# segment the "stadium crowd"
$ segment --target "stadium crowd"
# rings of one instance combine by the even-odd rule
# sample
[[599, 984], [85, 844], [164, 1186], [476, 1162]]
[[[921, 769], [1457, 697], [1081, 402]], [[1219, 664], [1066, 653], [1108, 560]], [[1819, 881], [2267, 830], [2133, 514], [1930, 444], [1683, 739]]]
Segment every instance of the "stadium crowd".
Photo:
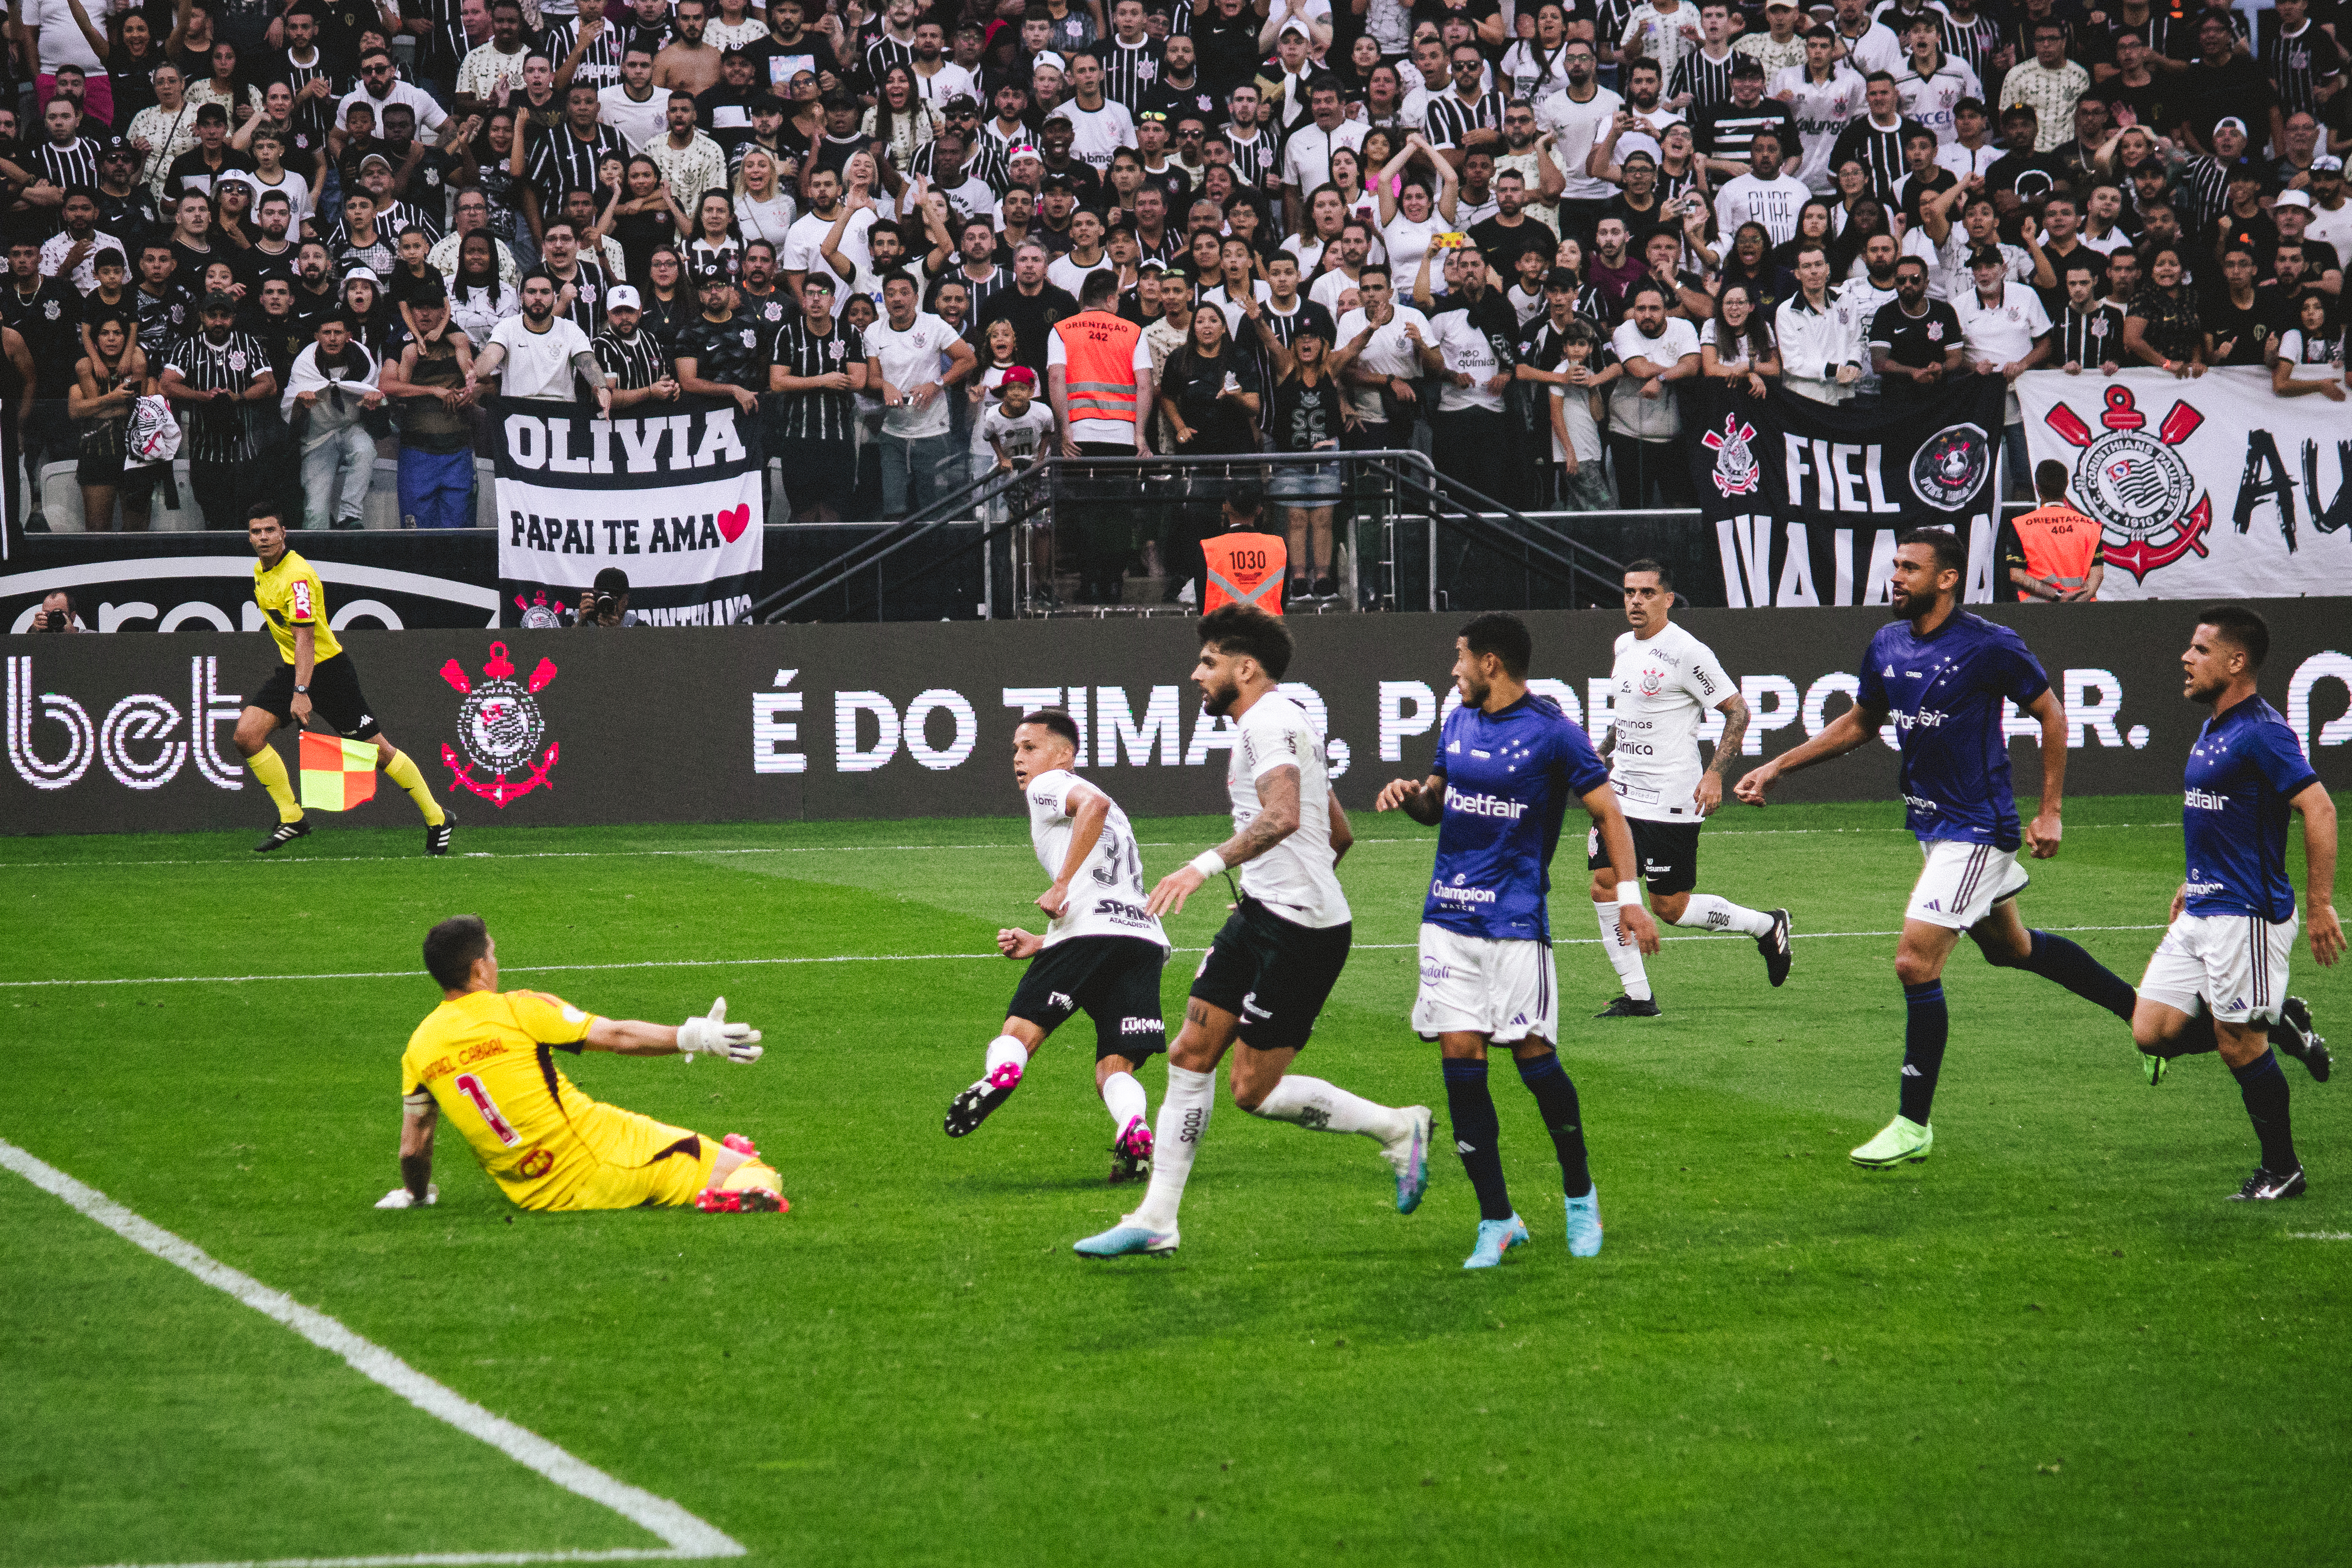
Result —
[[[19, 410], [26, 466], [76, 459], [89, 527], [143, 528], [159, 468], [129, 460], [141, 396], [168, 399], [207, 525], [233, 528], [270, 484], [310, 526], [357, 526], [374, 461], [395, 454], [406, 526], [469, 524], [483, 392], [581, 397], [614, 411], [690, 393], [735, 399], [787, 460], [799, 517], [895, 516], [1055, 443], [1050, 339], [1097, 273], [1140, 335], [1141, 450], [1208, 455], [1423, 445], [1453, 476], [1513, 505], [1575, 508], [1686, 504], [1680, 389], [1701, 376], [1759, 395], [1769, 379], [1822, 402], [1908, 397], [1950, 375], [2267, 365], [2280, 394], [2344, 397], [2343, 271], [2352, 235], [2343, 171], [2352, 124], [2334, 0], [2282, 0], [2255, 15], [2180, 0], [1830, 0], [1808, 11], [1787, 0], [16, 0], [0, 137], [11, 284], [0, 292], [0, 398]], [[1138, 538], [1131, 564], [1149, 570], [1167, 539]]]

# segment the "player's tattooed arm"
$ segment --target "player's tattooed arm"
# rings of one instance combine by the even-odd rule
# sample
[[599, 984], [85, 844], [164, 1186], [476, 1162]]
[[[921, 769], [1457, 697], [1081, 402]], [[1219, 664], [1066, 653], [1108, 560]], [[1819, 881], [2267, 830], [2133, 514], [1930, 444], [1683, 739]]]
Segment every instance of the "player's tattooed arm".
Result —
[[1255, 780], [1262, 810], [1219, 850], [1228, 867], [1239, 866], [1270, 850], [1296, 831], [1300, 824], [1300, 773], [1296, 767], [1285, 766], [1274, 769]]
[[2050, 858], [2058, 852], [2062, 834], [2061, 815], [2067, 754], [2066, 721], [2063, 707], [2054, 689], [2047, 688], [2024, 710], [2040, 723], [2042, 768], [2042, 791], [2034, 820], [2025, 827], [2024, 836], [2033, 859]]
[[1727, 770], [1733, 757], [1738, 756], [1749, 722], [1749, 710], [1742, 696], [1736, 692], [1717, 706], [1724, 716], [1724, 729], [1714, 748], [1713, 755], [1697, 788], [1697, 803], [1702, 817], [1711, 815], [1722, 803]]

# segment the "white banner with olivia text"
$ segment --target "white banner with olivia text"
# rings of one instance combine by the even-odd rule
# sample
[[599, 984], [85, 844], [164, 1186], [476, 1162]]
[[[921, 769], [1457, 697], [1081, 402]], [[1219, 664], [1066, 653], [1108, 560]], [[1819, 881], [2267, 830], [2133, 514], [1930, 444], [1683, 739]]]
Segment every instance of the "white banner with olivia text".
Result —
[[765, 458], [756, 431], [732, 402], [689, 398], [639, 416], [604, 420], [576, 402], [503, 400], [493, 406], [500, 435], [495, 460], [501, 619], [509, 627], [549, 627], [567, 622], [602, 571], [617, 567], [627, 578], [628, 609], [643, 621], [671, 625], [731, 624], [748, 614], [763, 561], [761, 471]]
[[2070, 472], [2067, 501], [2102, 524], [2105, 567], [2101, 600], [2269, 598], [2352, 593], [2352, 405], [2318, 394], [2280, 397], [2267, 371], [2241, 366], [2181, 379], [2157, 369], [2129, 369], [2112, 375], [2036, 371], [2017, 382], [2032, 461], [2060, 461]]

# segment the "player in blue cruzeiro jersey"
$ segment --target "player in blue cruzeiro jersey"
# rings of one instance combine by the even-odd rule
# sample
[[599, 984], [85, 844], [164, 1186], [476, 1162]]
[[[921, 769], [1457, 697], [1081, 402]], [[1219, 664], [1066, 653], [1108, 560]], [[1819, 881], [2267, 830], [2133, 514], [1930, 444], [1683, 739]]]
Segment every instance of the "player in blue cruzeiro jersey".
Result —
[[2335, 807], [2293, 730], [2255, 689], [2270, 635], [2261, 616], [2238, 605], [2203, 611], [2183, 657], [2186, 696], [2215, 710], [2189, 750], [2182, 810], [2187, 878], [2172, 898], [2169, 928], [2146, 969], [2132, 1025], [2154, 1083], [2171, 1057], [2217, 1050], [2236, 1078], [2261, 1146], [2261, 1165], [2233, 1199], [2261, 1201], [2301, 1196], [2307, 1185], [2292, 1141], [2288, 1088], [2272, 1047], [2301, 1059], [2315, 1081], [2326, 1082], [2331, 1062], [2303, 998], [2284, 995], [2296, 927], [2294, 890], [2284, 864], [2290, 813], [2302, 812], [2306, 859], [2305, 906], [2312, 955], [2325, 967], [2336, 962], [2347, 944], [2331, 902], [2337, 836]]
[[[1906, 909], [1895, 965], [1908, 1007], [1898, 1114], [1877, 1135], [1851, 1152], [1855, 1165], [1880, 1169], [1925, 1159], [1933, 1146], [1929, 1113], [1949, 1030], [1942, 969], [1964, 933], [1990, 963], [2039, 974], [2128, 1021], [2137, 1000], [2132, 988], [2066, 938], [2025, 926], [2014, 901], [2031, 879], [2016, 856], [2021, 839], [2036, 860], [2058, 853], [2067, 736], [2063, 707], [2039, 663], [2014, 632], [1958, 609], [1968, 549], [1950, 530], [1917, 528], [1900, 536], [1890, 579], [1893, 622], [1874, 634], [1861, 669], [1853, 705], [1813, 737], [1747, 774], [1735, 789], [1736, 797], [1759, 808], [1778, 777], [1869, 745], [1890, 717], [1898, 733], [1906, 825], [1919, 841], [1926, 860]], [[2005, 699], [2039, 722], [2043, 782], [2036, 817], [2022, 831], [2012, 793], [2002, 706]]]
[[1454, 679], [1463, 705], [1445, 719], [1427, 780], [1392, 779], [1375, 800], [1379, 810], [1401, 809], [1415, 821], [1440, 827], [1434, 870], [1420, 927], [1421, 981], [1412, 1019], [1416, 1031], [1439, 1042], [1456, 1147], [1479, 1201], [1482, 1218], [1467, 1269], [1492, 1267], [1530, 1236], [1509, 1199], [1498, 1154], [1499, 1123], [1487, 1082], [1487, 1046], [1508, 1046], [1552, 1138], [1562, 1172], [1569, 1249], [1574, 1257], [1597, 1255], [1602, 1234], [1576, 1089], [1556, 1055], [1558, 998], [1546, 897], [1565, 810], [1576, 799], [1591, 815], [1611, 862], [1593, 873], [1592, 897], [1616, 899], [1623, 941], [1655, 953], [1657, 930], [1641, 904], [1633, 838], [1603, 766], [1585, 732], [1549, 698], [1528, 691], [1531, 635], [1517, 616], [1492, 612], [1473, 620], [1458, 638]]

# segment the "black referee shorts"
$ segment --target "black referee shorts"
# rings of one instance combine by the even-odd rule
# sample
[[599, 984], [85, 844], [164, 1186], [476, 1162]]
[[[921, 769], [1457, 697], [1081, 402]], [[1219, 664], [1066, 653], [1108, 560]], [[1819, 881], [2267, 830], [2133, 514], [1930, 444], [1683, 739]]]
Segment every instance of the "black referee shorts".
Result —
[[1352, 923], [1322, 928], [1307, 927], [1277, 915], [1258, 901], [1245, 896], [1213, 939], [1191, 988], [1191, 997], [1239, 1017], [1238, 1039], [1255, 1050], [1304, 1049], [1323, 1005], [1344, 968], [1351, 944]]
[[[364, 740], [376, 737], [382, 728], [366, 699], [348, 655], [339, 654], [313, 664], [309, 695], [314, 712], [345, 739]], [[282, 726], [291, 722], [295, 666], [280, 662], [247, 705], [271, 713]]]

